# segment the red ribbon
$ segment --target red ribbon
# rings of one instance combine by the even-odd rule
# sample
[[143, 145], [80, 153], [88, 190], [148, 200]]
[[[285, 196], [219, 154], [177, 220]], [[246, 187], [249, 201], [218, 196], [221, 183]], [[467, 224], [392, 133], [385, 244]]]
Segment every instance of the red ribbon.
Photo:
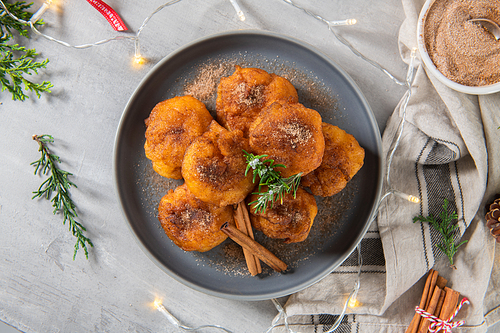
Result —
[[87, 0], [88, 4], [89, 3], [104, 16], [111, 25], [115, 31], [127, 31], [128, 29], [122, 20], [119, 16], [111, 7], [101, 0]]

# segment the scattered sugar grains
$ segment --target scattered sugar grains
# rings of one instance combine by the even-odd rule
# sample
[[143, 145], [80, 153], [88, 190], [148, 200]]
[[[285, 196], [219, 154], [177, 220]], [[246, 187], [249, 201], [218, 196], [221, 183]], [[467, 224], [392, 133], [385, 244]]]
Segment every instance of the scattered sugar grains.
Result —
[[424, 30], [425, 46], [430, 57], [438, 70], [449, 79], [463, 85], [472, 86], [483, 86], [500, 82], [500, 42], [496, 40], [493, 35], [477, 24], [468, 21], [472, 18], [488, 18], [500, 24], [500, 0], [440, 0], [434, 2], [427, 14]]
[[169, 189], [175, 189], [180, 183], [180, 181], [163, 177], [157, 174], [153, 169], [149, 160], [148, 159], [144, 165], [138, 165], [139, 170], [144, 170], [136, 173], [141, 177], [137, 179], [137, 183], [142, 189], [142, 195], [143, 205], [147, 207], [146, 211], [157, 217], [159, 202], [164, 195], [168, 193]]
[[192, 96], [203, 102], [207, 100], [212, 97], [217, 88], [220, 77], [222, 77], [225, 71], [225, 69], [221, 63], [209, 63], [200, 67], [199, 72], [193, 82], [188, 83], [184, 90], [184, 94]]

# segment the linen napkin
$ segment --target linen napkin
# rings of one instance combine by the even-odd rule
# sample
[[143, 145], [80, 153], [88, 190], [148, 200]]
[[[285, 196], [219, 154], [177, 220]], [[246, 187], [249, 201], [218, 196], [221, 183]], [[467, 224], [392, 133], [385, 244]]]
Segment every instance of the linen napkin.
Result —
[[[495, 243], [485, 225], [485, 204], [492, 201], [494, 194], [500, 191], [500, 94], [481, 96], [466, 95], [449, 89], [425, 71], [423, 65], [418, 62], [411, 96], [405, 112], [403, 99], [398, 105], [388, 122], [382, 138], [385, 159], [395, 143], [399, 128], [403, 126], [400, 142], [393, 159], [390, 177], [392, 189], [385, 184], [385, 192], [393, 189], [417, 196], [422, 200], [418, 205], [391, 194], [381, 202], [377, 218], [360, 244], [363, 262], [358, 297], [359, 306], [349, 309], [336, 332], [404, 332], [413, 317], [415, 306], [419, 304], [427, 271], [433, 268], [448, 280], [448, 286], [470, 299], [471, 304], [462, 309], [456, 319], [467, 321], [459, 332], [486, 332], [488, 326], [500, 320], [500, 291], [495, 291], [495, 284], [500, 282], [500, 271], [494, 265]], [[295, 332], [327, 332], [340, 314], [356, 280], [358, 267], [356, 250], [338, 269], [317, 284], [290, 297], [285, 306], [289, 327]], [[449, 202], [448, 213], [457, 212], [458, 218], [454, 241], [469, 240], [455, 255], [456, 270], [450, 269], [447, 257], [436, 246], [441, 240], [440, 235], [426, 223], [413, 223], [413, 217], [419, 215], [439, 216], [446, 198]], [[402, 0], [406, 17], [400, 29], [399, 43], [401, 58], [408, 64], [411, 52], [417, 45], [416, 31], [418, 16], [424, 0]], [[284, 325], [275, 328], [274, 332], [285, 332]]]

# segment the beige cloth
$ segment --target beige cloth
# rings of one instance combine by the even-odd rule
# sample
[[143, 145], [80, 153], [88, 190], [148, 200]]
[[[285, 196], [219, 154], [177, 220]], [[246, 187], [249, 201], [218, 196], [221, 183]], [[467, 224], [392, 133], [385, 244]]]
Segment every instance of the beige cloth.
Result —
[[[451, 90], [427, 73], [418, 61], [400, 146], [396, 151], [391, 170], [391, 183], [393, 188], [422, 198], [421, 204], [413, 204], [395, 196], [390, 196], [382, 202], [377, 219], [363, 240], [361, 250], [365, 264], [365, 256], [371, 256], [367, 264], [363, 266], [358, 300], [362, 306], [349, 310], [337, 332], [404, 332], [414, 314], [414, 308], [419, 303], [426, 274], [432, 267], [449, 280], [448, 285], [470, 299], [472, 305], [463, 307], [457, 318], [467, 321], [459, 332], [486, 332], [487, 327], [500, 320], [500, 289], [496, 288], [500, 282], [500, 269], [495, 259], [495, 243], [484, 223], [485, 204], [492, 201], [496, 193], [500, 192], [500, 93], [482, 96], [467, 95]], [[290, 297], [285, 308], [291, 328], [294, 332], [318, 332], [328, 330], [341, 312], [345, 301], [356, 280], [357, 267], [353, 264], [356, 258], [350, 258], [332, 274], [313, 286]], [[456, 241], [468, 239], [455, 256], [456, 270], [449, 268], [448, 258], [435, 246], [441, 238], [427, 223], [412, 223], [413, 216], [439, 215], [445, 198], [450, 202], [450, 209], [457, 212], [459, 228], [455, 236]], [[411, 50], [416, 47], [416, 24], [424, 0], [402, 0], [406, 17], [400, 29], [400, 51], [402, 59], [408, 64]], [[387, 154], [394, 143], [403, 116], [402, 101], [389, 120], [383, 136], [383, 153]], [[380, 249], [376, 245], [379, 236], [382, 245]], [[284, 331], [282, 326], [276, 332]]]

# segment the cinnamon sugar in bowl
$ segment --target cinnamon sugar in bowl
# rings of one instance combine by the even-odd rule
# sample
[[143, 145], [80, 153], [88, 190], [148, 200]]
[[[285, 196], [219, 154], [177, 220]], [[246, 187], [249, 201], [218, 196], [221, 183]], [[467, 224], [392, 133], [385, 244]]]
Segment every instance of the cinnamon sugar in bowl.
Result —
[[427, 0], [420, 13], [417, 29], [418, 48], [423, 62], [428, 72], [432, 73], [440, 82], [457, 91], [469, 94], [488, 94], [500, 91], [500, 41], [495, 40], [493, 35], [477, 24], [468, 21], [474, 18], [488, 18], [500, 24], [500, 0]]

